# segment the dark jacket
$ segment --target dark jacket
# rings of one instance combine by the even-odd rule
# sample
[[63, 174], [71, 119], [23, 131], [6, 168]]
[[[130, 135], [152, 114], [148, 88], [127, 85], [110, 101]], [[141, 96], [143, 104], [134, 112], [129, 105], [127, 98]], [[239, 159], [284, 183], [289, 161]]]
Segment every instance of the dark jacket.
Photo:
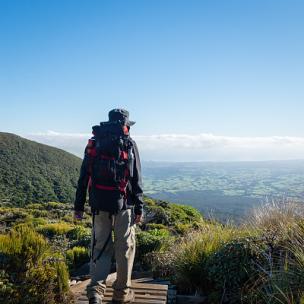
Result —
[[[118, 207], [119, 209], [126, 208], [131, 208], [133, 205], [135, 214], [140, 215], [142, 214], [143, 206], [143, 190], [142, 183], [141, 166], [139, 154], [137, 146], [134, 140], [132, 138], [131, 140], [133, 147], [134, 158], [133, 177], [131, 179], [127, 189], [127, 199], [126, 203], [121, 195], [117, 194], [118, 197], [113, 198], [113, 193], [105, 192], [102, 196], [98, 195], [97, 191], [93, 186], [89, 191], [89, 204], [92, 209], [105, 211], [112, 212]], [[90, 177], [89, 172], [89, 164], [90, 158], [88, 154], [86, 149], [85, 151], [80, 173], [74, 206], [74, 211], [83, 211], [87, 193], [88, 185]]]

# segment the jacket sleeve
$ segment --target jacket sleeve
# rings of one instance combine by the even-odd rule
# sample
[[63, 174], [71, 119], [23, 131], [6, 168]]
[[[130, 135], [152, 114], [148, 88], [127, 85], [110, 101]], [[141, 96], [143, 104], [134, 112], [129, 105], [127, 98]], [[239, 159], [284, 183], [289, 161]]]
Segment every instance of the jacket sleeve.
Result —
[[131, 197], [134, 203], [135, 207], [134, 206], [134, 211], [136, 215], [141, 215], [143, 212], [143, 203], [144, 205], [143, 196], [143, 188], [142, 181], [141, 164], [138, 149], [138, 148], [134, 140], [131, 142], [133, 143], [134, 159], [133, 177], [131, 181], [131, 186], [132, 190]]
[[88, 170], [89, 156], [87, 152], [87, 149], [85, 149], [84, 158], [82, 162], [82, 163], [80, 171], [80, 175], [76, 192], [76, 196], [74, 204], [74, 210], [77, 211], [84, 211], [84, 207], [86, 200], [87, 193], [87, 189], [89, 178]]

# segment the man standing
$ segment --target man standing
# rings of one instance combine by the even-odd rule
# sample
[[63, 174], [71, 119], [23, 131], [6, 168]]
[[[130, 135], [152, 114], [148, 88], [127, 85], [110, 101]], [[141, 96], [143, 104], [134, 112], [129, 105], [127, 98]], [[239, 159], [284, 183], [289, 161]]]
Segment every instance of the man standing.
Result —
[[[113, 252], [115, 252], [117, 278], [113, 285], [114, 290], [113, 297], [113, 303], [131, 303], [134, 299], [134, 293], [131, 289], [131, 276], [135, 252], [135, 225], [142, 220], [143, 196], [140, 160], [137, 145], [129, 135], [130, 128], [135, 122], [129, 120], [129, 111], [122, 109], [114, 109], [109, 112], [109, 121], [93, 127], [93, 136], [86, 147], [77, 188], [74, 209], [74, 215], [76, 219], [82, 219], [86, 198], [87, 188], [89, 193], [89, 203], [91, 207], [93, 220], [92, 225], [92, 234], [90, 267], [91, 281], [87, 288], [87, 294], [90, 304], [100, 304], [106, 288], [105, 282], [110, 271]], [[112, 235], [114, 231], [114, 241]]]

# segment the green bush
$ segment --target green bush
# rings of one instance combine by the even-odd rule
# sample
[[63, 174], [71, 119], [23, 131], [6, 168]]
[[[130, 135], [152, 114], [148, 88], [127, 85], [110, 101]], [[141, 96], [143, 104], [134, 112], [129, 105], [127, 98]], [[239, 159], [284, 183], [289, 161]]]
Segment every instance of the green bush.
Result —
[[71, 243], [71, 247], [75, 247], [77, 246], [89, 248], [91, 241], [91, 230], [92, 229], [83, 227], [84, 226], [77, 225], [67, 233], [67, 237], [69, 238]]
[[229, 303], [239, 303], [242, 293], [242, 289], [249, 279], [257, 278], [259, 271], [258, 265], [264, 265], [266, 260], [264, 253], [266, 249], [265, 244], [258, 239], [248, 237], [248, 238], [233, 239], [219, 248], [209, 257], [207, 265], [207, 274], [212, 290], [209, 297], [219, 304], [222, 298]]
[[[0, 299], [1, 303], [4, 303], [4, 300], [16, 297], [17, 293], [17, 289], [15, 285], [10, 281], [10, 277], [8, 273], [3, 269], [1, 269], [0, 272]], [[4, 256], [0, 255], [0, 259], [3, 263], [3, 257]]]
[[51, 217], [51, 216], [50, 212], [46, 210], [32, 209], [27, 209], [27, 213], [28, 211], [32, 216], [37, 217], [43, 217], [47, 218]]
[[163, 207], [156, 205], [152, 205], [150, 206], [145, 206], [145, 212], [146, 218], [148, 218], [150, 223], [151, 222], [157, 224], [162, 224], [168, 226], [170, 223], [170, 218], [168, 213]]
[[67, 264], [70, 270], [76, 269], [78, 267], [88, 262], [89, 262], [90, 255], [89, 257], [89, 251], [87, 248], [83, 247], [80, 247], [76, 246], [78, 247], [74, 247], [71, 249], [67, 250], [66, 254], [66, 258]]
[[44, 205], [44, 209], [53, 211], [53, 210], [57, 209], [61, 210], [65, 210], [70, 209], [70, 206], [64, 203], [56, 202], [49, 202], [42, 204]]
[[44, 210], [45, 208], [45, 204], [41, 203], [30, 203], [26, 205], [25, 208], [27, 209], [31, 209]]
[[164, 201], [157, 200], [155, 201], [149, 200], [146, 198], [145, 212], [148, 223], [160, 224], [168, 226], [174, 226], [180, 224], [187, 224], [202, 223], [203, 221], [202, 216], [199, 211], [194, 208], [190, 206], [175, 204]]
[[48, 303], [52, 304], [59, 303], [70, 303], [70, 297], [68, 293], [68, 272], [62, 257], [52, 252], [48, 243], [44, 238], [27, 225], [20, 225], [5, 235], [0, 235], [0, 277], [1, 281], [0, 288], [0, 302], [10, 304], [33, 304]]
[[146, 228], [146, 230], [162, 229], [167, 229], [167, 226], [166, 226], [162, 224], [152, 223], [148, 223], [145, 228]]
[[78, 240], [82, 239], [83, 237], [90, 236], [91, 234], [91, 230], [80, 225], [77, 225], [72, 228], [72, 229], [68, 231], [67, 236], [67, 237], [71, 239]]
[[58, 235], [62, 235], [66, 234], [73, 229], [73, 226], [67, 223], [63, 222], [58, 222], [60, 223], [52, 223], [44, 225], [45, 226], [38, 227], [37, 231], [41, 233], [45, 236], [50, 238], [55, 236]]
[[191, 224], [183, 224], [179, 223], [177, 224], [176, 224], [174, 228], [177, 233], [178, 234], [183, 235], [187, 234], [193, 230], [193, 225]]
[[173, 204], [172, 203], [168, 206], [170, 206], [170, 217], [169, 222], [173, 225], [177, 223], [184, 224], [189, 224], [195, 222], [202, 222], [202, 216], [200, 212], [196, 209], [190, 206], [185, 205]]
[[145, 255], [150, 252], [160, 251], [161, 249], [165, 249], [169, 246], [170, 242], [172, 239], [168, 230], [164, 229], [152, 229], [154, 230], [145, 231], [141, 231], [136, 234], [136, 250], [137, 258], [142, 262]]
[[5, 223], [8, 227], [10, 227], [16, 223], [20, 223], [25, 221], [29, 218], [29, 214], [24, 210], [20, 208], [14, 208], [0, 207], [0, 219], [1, 223]]
[[29, 221], [34, 227], [46, 225], [47, 224], [47, 220], [44, 218], [39, 217], [35, 218], [31, 218]]

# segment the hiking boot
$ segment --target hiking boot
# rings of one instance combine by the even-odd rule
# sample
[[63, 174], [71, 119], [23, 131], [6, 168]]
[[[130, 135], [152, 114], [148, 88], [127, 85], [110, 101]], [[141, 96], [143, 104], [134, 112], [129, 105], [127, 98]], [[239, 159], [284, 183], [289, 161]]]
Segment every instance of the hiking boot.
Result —
[[89, 299], [89, 304], [102, 304], [102, 302], [101, 298], [97, 297], [93, 297]]
[[116, 293], [119, 293], [114, 290], [112, 302], [114, 304], [118, 304], [133, 303], [135, 299], [134, 291], [130, 289], [129, 290], [128, 294], [121, 295], [121, 296]]

